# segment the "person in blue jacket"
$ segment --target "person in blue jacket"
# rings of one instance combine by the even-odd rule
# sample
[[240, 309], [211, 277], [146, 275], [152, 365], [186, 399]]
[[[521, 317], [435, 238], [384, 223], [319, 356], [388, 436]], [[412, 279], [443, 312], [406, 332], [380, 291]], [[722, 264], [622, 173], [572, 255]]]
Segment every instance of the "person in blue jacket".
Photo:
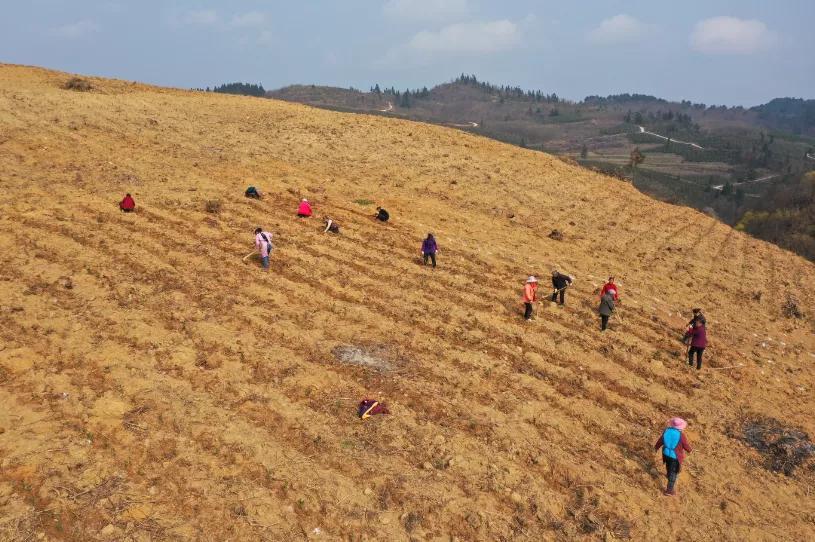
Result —
[[675, 496], [675, 485], [684, 457], [685, 452], [691, 453], [692, 449], [683, 431], [687, 428], [687, 423], [683, 418], [675, 417], [669, 420], [665, 429], [655, 444], [655, 450], [662, 448], [662, 458], [666, 467], [667, 485], [664, 495], [669, 496]]

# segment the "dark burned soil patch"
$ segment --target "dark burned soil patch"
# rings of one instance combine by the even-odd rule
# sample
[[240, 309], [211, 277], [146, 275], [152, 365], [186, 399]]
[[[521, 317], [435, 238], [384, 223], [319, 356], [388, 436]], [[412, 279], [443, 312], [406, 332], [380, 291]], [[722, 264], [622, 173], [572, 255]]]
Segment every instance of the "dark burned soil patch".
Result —
[[400, 352], [392, 346], [380, 344], [372, 345], [341, 345], [334, 348], [332, 353], [336, 360], [342, 363], [361, 367], [382, 373], [392, 372], [398, 370], [404, 363], [404, 358]]
[[801, 467], [815, 472], [815, 446], [806, 433], [798, 429], [785, 426], [776, 419], [758, 417], [747, 418], [742, 422], [740, 439], [746, 442], [760, 453], [764, 460], [764, 467], [771, 471], [783, 473], [788, 476], [793, 476]]

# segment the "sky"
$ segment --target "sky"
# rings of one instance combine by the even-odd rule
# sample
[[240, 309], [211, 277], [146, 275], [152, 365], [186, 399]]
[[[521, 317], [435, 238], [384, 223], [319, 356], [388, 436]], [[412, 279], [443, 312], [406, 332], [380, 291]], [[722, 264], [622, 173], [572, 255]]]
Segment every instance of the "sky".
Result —
[[481, 80], [539, 90], [575, 100], [594, 95], [634, 92], [717, 105], [756, 105], [777, 97], [815, 98], [815, 0], [687, 0], [680, 2], [645, 0], [517, 1], [469, 0], [316, 0], [289, 1], [257, 0], [28, 0], [22, 3], [5, 0], [0, 19], [0, 61], [186, 88], [211, 86], [234, 81], [262, 83], [267, 90], [298, 83], [369, 89], [373, 85], [415, 88], [447, 82], [461, 73], [474, 74]]

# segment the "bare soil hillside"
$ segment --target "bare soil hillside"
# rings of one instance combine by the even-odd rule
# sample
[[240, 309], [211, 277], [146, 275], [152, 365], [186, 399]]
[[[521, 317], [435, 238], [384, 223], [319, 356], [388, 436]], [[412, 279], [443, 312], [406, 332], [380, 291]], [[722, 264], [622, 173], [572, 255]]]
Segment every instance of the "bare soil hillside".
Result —
[[[772, 418], [785, 427], [815, 435], [815, 265], [687, 208], [655, 202], [626, 184], [544, 155], [449, 129], [392, 119], [337, 113], [269, 100], [156, 88], [136, 83], [89, 78], [91, 89], [63, 89], [69, 74], [0, 65], [0, 540], [815, 540], [812, 458], [785, 474], [771, 471], [767, 454], [747, 445], [744, 422]], [[652, 447], [668, 416], [685, 416], [694, 450], [682, 469], [676, 498], [663, 497], [663, 467]], [[529, 273], [547, 277], [554, 266], [577, 277], [564, 309], [543, 302], [531, 324], [521, 320], [521, 284]], [[687, 367], [679, 334], [695, 305], [706, 308], [711, 345], [701, 373]], [[597, 289], [609, 273], [618, 276], [624, 301], [608, 332], [600, 334], [596, 314]], [[248, 259], [256, 225], [273, 231], [276, 243], [270, 274]], [[341, 223], [341, 236], [323, 235], [320, 221], [294, 218], [300, 196]], [[421, 267], [418, 248], [427, 231], [435, 232], [440, 248], [438, 269]], [[359, 420], [355, 405], [364, 397], [385, 400], [392, 414]], [[139, 212], [120, 214], [116, 204], [126, 191], [134, 194]], [[268, 193], [262, 202], [242, 197], [250, 183]], [[375, 223], [373, 201], [392, 215], [390, 224]], [[795, 296], [801, 317], [792, 316], [788, 296]]]

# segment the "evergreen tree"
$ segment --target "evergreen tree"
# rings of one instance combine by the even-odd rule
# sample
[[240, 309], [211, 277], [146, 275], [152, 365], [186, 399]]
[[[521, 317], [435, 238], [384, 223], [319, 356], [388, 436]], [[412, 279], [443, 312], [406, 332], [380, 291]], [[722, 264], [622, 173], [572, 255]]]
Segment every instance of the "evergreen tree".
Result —
[[586, 159], [588, 154], [588, 150], [586, 145], [584, 144], [583, 144], [580, 152], [580, 156], [582, 159]]

